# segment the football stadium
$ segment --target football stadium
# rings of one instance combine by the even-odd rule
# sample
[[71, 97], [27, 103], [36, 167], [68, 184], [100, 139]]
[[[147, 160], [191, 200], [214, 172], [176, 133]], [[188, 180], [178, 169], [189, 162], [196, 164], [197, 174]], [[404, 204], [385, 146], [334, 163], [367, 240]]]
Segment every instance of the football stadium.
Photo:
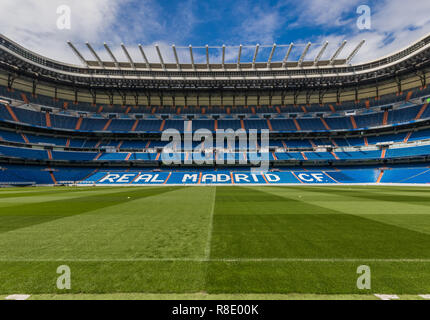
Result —
[[[102, 38], [99, 44], [63, 42], [77, 62], [72, 63], [38, 53], [6, 34], [0, 34], [0, 239], [0, 298], [68, 299], [430, 299], [430, 32], [423, 37], [408, 39], [408, 45], [373, 59], [358, 59], [367, 41], [349, 43], [347, 39], [331, 46], [327, 42], [239, 45], [145, 45], [106, 44]], [[63, 269], [72, 277], [59, 284]]]

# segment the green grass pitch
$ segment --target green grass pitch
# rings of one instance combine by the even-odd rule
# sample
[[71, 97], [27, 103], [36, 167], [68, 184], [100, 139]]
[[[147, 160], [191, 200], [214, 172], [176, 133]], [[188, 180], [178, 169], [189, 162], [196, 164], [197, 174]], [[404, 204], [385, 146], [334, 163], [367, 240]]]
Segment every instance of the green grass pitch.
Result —
[[[216, 297], [240, 297], [244, 295], [280, 297], [284, 294], [307, 295], [371, 295], [375, 293], [409, 295], [430, 294], [430, 189], [417, 187], [341, 186], [241, 187], [235, 186], [167, 187], [99, 187], [17, 188], [0, 190], [0, 295], [27, 294], [55, 297], [64, 294], [98, 295], [115, 294], [132, 297], [137, 294], [186, 297], [192, 298], [207, 294]], [[68, 265], [71, 270], [72, 287], [69, 291], [56, 289], [57, 269], [61, 265]], [[368, 265], [371, 269], [371, 290], [359, 290], [356, 286], [359, 265]]]

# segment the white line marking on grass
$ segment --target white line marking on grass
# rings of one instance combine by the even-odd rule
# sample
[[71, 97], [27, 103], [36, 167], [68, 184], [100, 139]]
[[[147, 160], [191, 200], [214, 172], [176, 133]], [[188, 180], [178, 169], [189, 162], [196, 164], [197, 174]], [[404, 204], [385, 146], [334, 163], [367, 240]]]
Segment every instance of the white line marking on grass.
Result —
[[382, 300], [391, 300], [398, 299], [400, 298], [396, 295], [380, 294], [375, 294], [375, 296]]
[[31, 295], [21, 294], [13, 294], [15, 295], [10, 295], [5, 298], [7, 300], [27, 300], [30, 296]]
[[423, 294], [418, 296], [422, 297], [420, 298], [426, 299], [430, 299], [430, 294]]
[[58, 259], [52, 258], [36, 259], [26, 259], [0, 259], [0, 262], [376, 262], [389, 263], [393, 262], [400, 263], [404, 262], [417, 263], [430, 263], [430, 259], [411, 259], [407, 258], [403, 259], [397, 258], [390, 259], [390, 258], [385, 259], [359, 258], [211, 258], [136, 258], [108, 258], [104, 259], [102, 258], [98, 259], [74, 258], [62, 258]]
[[362, 261], [371, 262], [430, 262], [430, 259], [377, 259], [367, 258], [369, 259], [363, 258], [230, 258], [232, 259], [226, 258], [219, 259], [209, 259], [209, 261], [226, 262], [358, 262]]
[[213, 220], [215, 207], [216, 197], [216, 187], [215, 185], [215, 189], [212, 203], [211, 208], [209, 221], [207, 242], [205, 250], [205, 259], [206, 261], [210, 259], [211, 247], [212, 238], [213, 224]]

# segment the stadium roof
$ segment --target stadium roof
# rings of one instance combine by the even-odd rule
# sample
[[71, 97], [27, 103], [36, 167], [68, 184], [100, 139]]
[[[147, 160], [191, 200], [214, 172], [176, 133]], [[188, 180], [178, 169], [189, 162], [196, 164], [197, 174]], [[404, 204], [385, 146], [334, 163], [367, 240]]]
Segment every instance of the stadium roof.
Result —
[[[326, 41], [312, 60], [306, 60], [311, 43], [306, 44], [298, 61], [289, 61], [289, 55], [294, 44], [282, 45], [272, 44], [269, 59], [263, 62], [257, 62], [258, 51], [263, 46], [255, 45], [252, 61], [242, 61], [241, 54], [244, 46], [237, 46], [237, 61], [229, 64], [224, 59], [226, 46], [222, 46], [223, 58], [221, 63], [212, 63], [209, 58], [209, 46], [202, 47], [206, 50], [206, 63], [194, 63], [193, 51], [196, 47], [188, 46], [191, 63], [183, 63], [178, 59], [177, 49], [182, 47], [172, 46], [175, 63], [167, 63], [163, 57], [159, 47], [155, 47], [160, 62], [154, 63], [148, 60], [142, 45], [138, 46], [143, 61], [133, 61], [126, 46], [120, 45], [128, 61], [119, 61], [106, 43], [104, 46], [112, 61], [103, 61], [88, 42], [87, 46], [95, 60], [86, 60], [73, 44], [69, 42], [70, 47], [82, 61], [82, 66], [67, 64], [44, 57], [30, 51], [0, 34], [0, 66], [7, 71], [40, 79], [76, 86], [85, 86], [95, 88], [131, 88], [138, 89], [155, 88], [159, 89], [170, 88], [269, 88], [320, 87], [349, 86], [370, 81], [375, 82], [416, 70], [430, 63], [430, 34], [405, 49], [374, 61], [353, 65], [348, 64], [364, 43], [360, 41], [346, 59], [336, 59], [344, 48], [346, 41], [341, 44], [328, 60], [320, 60], [328, 46]], [[275, 50], [285, 50], [284, 61], [272, 61]]]
[[[184, 70], [192, 71], [201, 70], [261, 70], [284, 69], [301, 67], [305, 68], [310, 67], [342, 65], [349, 65], [351, 61], [366, 41], [363, 40], [350, 52], [346, 59], [337, 59], [347, 43], [346, 39], [332, 54], [329, 60], [320, 60], [327, 48], [328, 42], [321, 44], [297, 44], [291, 43], [287, 45], [263, 45], [257, 44], [253, 46], [247, 45], [229, 46], [223, 45], [218, 47], [214, 46], [193, 47], [191, 44], [187, 47], [171, 45], [171, 49], [176, 63], [166, 63], [158, 45], [154, 45], [159, 60], [158, 63], [150, 63], [143, 47], [140, 43], [138, 48], [142, 56], [143, 62], [134, 61], [130, 55], [126, 46], [121, 43], [121, 47], [128, 61], [120, 62], [113, 53], [107, 43], [103, 44], [112, 61], [103, 61], [92, 47], [87, 41], [86, 45], [95, 60], [87, 60], [75, 46], [69, 40], [68, 44], [83, 65], [89, 68], [97, 68], [121, 70], [125, 68], [136, 70], [175, 70], [179, 71]], [[206, 58], [204, 63], [195, 63], [193, 49], [204, 49]], [[209, 49], [221, 50], [221, 63], [217, 63], [210, 61]], [[270, 48], [270, 54], [267, 61], [261, 62], [257, 62], [259, 51], [264, 48]], [[290, 55], [293, 47], [303, 47], [300, 57], [297, 61], [289, 61]], [[227, 63], [225, 58], [227, 49], [237, 50], [237, 55], [236, 62]], [[309, 49], [313, 45], [317, 45], [321, 47], [317, 55], [311, 60], [306, 60]], [[186, 49], [189, 53], [190, 63], [180, 61], [177, 49]], [[242, 52], [244, 48], [252, 50], [254, 53], [251, 61], [243, 61]], [[280, 50], [284, 51], [284, 57], [282, 61], [272, 61], [276, 50]]]

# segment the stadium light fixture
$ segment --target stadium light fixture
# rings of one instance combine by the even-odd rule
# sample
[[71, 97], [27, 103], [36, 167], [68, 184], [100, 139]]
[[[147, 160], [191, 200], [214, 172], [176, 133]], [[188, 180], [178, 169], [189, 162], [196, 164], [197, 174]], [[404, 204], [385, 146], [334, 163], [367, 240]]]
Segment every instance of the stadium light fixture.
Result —
[[282, 64], [282, 67], [285, 68], [289, 57], [291, 53], [292, 49], [294, 45], [294, 43], [290, 43], [290, 44], [287, 51]]
[[328, 45], [328, 41], [326, 41], [319, 52], [314, 61], [314, 65], [317, 65], [325, 51]]
[[119, 63], [118, 62], [116, 58], [110, 49], [106, 42], [104, 43], [104, 47], [110, 56], [114, 63], [116, 67], [116, 68], [120, 69]]
[[345, 39], [340, 46], [338, 48], [331, 58], [330, 61], [330, 65], [334, 65], [333, 64], [335, 60], [339, 55], [345, 46], [347, 42]]
[[158, 44], [155, 45], [155, 46], [157, 53], [158, 56], [161, 64], [162, 68], [165, 69], [165, 64], [160, 50]]
[[102, 61], [89, 42], [86, 42], [86, 45], [94, 57], [97, 61], [100, 67], [104, 68], [103, 62]]
[[349, 64], [353, 58], [358, 52], [363, 45], [364, 45], [365, 41], [366, 40], [362, 40], [351, 53], [346, 59], [346, 64]]
[[308, 42], [298, 62], [298, 66], [301, 67], [305, 58], [306, 55], [311, 45], [311, 42]]
[[136, 69], [134, 62], [131, 57], [130, 54], [129, 54], [127, 49], [123, 43], [122, 42], [121, 46], [130, 64], [133, 69]]
[[89, 67], [87, 59], [86, 61], [82, 55], [72, 43], [73, 42], [69, 41], [67, 42], [69, 46], [75, 54], [81, 61], [86, 67]]
[[271, 68], [270, 67], [274, 53], [277, 45], [275, 44], [277, 43], [273, 44], [271, 52], [269, 56], [269, 58], [267, 64], [267, 68]]
[[142, 56], [145, 62], [148, 69], [152, 69], [150, 67], [150, 64], [145, 53], [143, 48], [141, 44], [138, 45], [138, 46]]
[[256, 61], [259, 49], [259, 46], [261, 45], [257, 44], [255, 48], [255, 50], [252, 63], [252, 68], [255, 69]]

